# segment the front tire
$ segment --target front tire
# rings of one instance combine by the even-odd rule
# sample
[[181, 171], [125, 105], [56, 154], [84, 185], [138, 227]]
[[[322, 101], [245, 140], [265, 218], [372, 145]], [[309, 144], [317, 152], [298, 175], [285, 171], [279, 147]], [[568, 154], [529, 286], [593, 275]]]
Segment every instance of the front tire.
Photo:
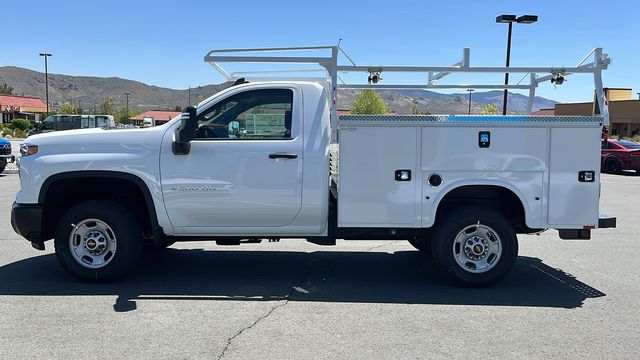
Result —
[[514, 265], [517, 258], [518, 250], [517, 236], [513, 227], [504, 216], [493, 210], [480, 207], [464, 207], [447, 214], [445, 219], [437, 226], [432, 242], [432, 250], [435, 264], [443, 272], [449, 275], [452, 280], [463, 286], [484, 287], [491, 285], [506, 275]]
[[63, 268], [73, 276], [83, 281], [92, 282], [105, 282], [112, 281], [124, 275], [132, 269], [139, 259], [142, 247], [142, 241], [140, 228], [131, 212], [123, 205], [115, 202], [104, 200], [93, 200], [76, 205], [66, 212], [62, 217], [57, 226], [54, 243], [56, 255]]

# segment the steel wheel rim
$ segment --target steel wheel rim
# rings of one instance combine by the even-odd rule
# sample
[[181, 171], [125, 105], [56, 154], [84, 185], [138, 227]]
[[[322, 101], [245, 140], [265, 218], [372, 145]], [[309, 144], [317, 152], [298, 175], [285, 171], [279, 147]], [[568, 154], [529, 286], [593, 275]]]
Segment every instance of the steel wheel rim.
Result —
[[491, 227], [481, 224], [474, 224], [466, 227], [459, 232], [456, 236], [452, 248], [453, 254], [457, 264], [466, 271], [472, 273], [484, 273], [490, 271], [498, 264], [501, 257], [503, 248], [500, 237], [497, 234]]
[[104, 267], [112, 261], [116, 252], [117, 246], [117, 242], [115, 234], [109, 225], [103, 221], [96, 219], [86, 219], [74, 225], [69, 237], [69, 249], [74, 259], [81, 265], [87, 268], [94, 269], [98, 269]]

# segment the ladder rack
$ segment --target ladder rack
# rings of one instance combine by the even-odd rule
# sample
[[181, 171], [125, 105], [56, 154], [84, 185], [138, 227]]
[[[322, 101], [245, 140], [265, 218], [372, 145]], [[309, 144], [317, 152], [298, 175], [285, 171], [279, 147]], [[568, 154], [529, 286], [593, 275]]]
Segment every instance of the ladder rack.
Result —
[[[240, 78], [245, 78], [250, 81], [268, 81], [299, 80], [320, 82], [331, 90], [331, 101], [332, 143], [337, 139], [337, 88], [366, 89], [510, 89], [529, 90], [528, 113], [532, 111], [536, 88], [540, 83], [548, 81], [555, 77], [576, 74], [593, 74], [596, 100], [606, 126], [610, 123], [604, 95], [602, 71], [608, 68], [611, 60], [600, 48], [595, 48], [582, 59], [575, 67], [535, 67], [531, 66], [519, 67], [492, 67], [488, 66], [476, 67], [470, 65], [470, 48], [464, 48], [462, 60], [450, 66], [358, 66], [339, 45], [290, 47], [219, 49], [208, 51], [204, 59], [228, 81], [234, 81]], [[424, 84], [364, 84], [346, 83], [339, 78], [338, 73], [366, 73], [371, 74], [376, 73], [423, 73], [428, 81]], [[524, 74], [521, 80], [516, 84], [438, 84], [437, 81], [452, 73], [517, 73]], [[266, 69], [229, 72], [223, 68], [222, 63], [296, 64], [305, 65], [305, 69]], [[349, 64], [338, 63], [340, 53], [348, 60]], [[529, 84], [519, 84], [529, 75]], [[591, 57], [593, 62], [584, 63]]]

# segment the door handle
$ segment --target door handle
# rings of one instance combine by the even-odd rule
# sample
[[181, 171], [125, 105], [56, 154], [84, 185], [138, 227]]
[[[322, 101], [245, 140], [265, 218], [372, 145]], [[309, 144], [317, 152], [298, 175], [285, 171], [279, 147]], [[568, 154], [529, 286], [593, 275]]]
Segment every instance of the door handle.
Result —
[[272, 153], [274, 154], [269, 154], [269, 158], [272, 159], [295, 159], [299, 156], [297, 154], [291, 153]]

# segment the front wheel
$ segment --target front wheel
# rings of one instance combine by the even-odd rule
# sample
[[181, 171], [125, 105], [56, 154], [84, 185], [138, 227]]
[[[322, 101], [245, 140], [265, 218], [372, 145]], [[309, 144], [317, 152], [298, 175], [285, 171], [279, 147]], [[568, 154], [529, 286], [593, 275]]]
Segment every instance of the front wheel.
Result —
[[115, 202], [103, 200], [95, 200], [78, 204], [65, 213], [58, 224], [54, 240], [56, 256], [65, 270], [78, 279], [91, 282], [105, 282], [114, 280], [130, 271], [138, 261], [142, 246], [142, 241], [140, 228], [131, 212], [124, 206]]
[[445, 219], [437, 226], [432, 242], [432, 249], [434, 261], [439, 269], [446, 273], [455, 281], [464, 286], [483, 287], [491, 285], [506, 275], [515, 263], [518, 252], [517, 236], [513, 227], [504, 216], [497, 212], [489, 209], [478, 207], [465, 207], [447, 214]]

